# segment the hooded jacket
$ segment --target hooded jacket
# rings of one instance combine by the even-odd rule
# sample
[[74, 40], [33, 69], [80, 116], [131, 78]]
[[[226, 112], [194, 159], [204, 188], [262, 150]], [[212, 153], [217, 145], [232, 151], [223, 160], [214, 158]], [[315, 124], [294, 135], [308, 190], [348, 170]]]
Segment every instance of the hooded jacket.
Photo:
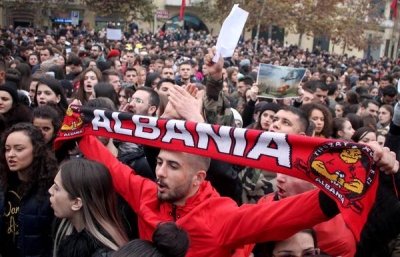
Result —
[[243, 205], [239, 207], [232, 199], [220, 196], [208, 181], [203, 181], [195, 195], [189, 198], [184, 206], [177, 206], [168, 202], [163, 202], [157, 199], [157, 186], [155, 182], [136, 175], [132, 169], [121, 163], [99, 142], [93, 136], [84, 136], [78, 145], [87, 159], [103, 163], [110, 171], [116, 191], [125, 198], [138, 215], [139, 219], [139, 230], [141, 239], [151, 240], [154, 231], [159, 222], [175, 221], [177, 225], [186, 230], [190, 238], [191, 244], [187, 256], [230, 257], [235, 249], [246, 244], [276, 240], [282, 240], [301, 230], [311, 227], [328, 219], [324, 212], [331, 217], [330, 210], [324, 206], [333, 204], [328, 197], [315, 190], [277, 202], [272, 202], [261, 205]]

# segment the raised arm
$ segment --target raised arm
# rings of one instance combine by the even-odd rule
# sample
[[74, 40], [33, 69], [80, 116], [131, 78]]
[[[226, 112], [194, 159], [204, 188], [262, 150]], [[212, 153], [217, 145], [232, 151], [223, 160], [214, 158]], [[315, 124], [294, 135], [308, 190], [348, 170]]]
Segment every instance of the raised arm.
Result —
[[123, 164], [103, 145], [93, 136], [84, 136], [80, 142], [79, 146], [82, 152], [87, 159], [99, 162], [105, 165], [110, 171], [113, 181], [114, 188], [132, 207], [136, 212], [139, 210], [140, 202], [147, 199], [147, 198], [156, 199], [156, 194], [157, 190], [156, 185], [153, 181], [144, 178], [138, 175], [128, 166]]

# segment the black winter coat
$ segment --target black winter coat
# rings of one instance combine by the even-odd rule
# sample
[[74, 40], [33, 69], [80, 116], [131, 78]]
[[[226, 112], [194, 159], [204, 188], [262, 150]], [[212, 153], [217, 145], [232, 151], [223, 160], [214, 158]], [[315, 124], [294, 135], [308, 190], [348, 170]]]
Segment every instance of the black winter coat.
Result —
[[[45, 196], [40, 197], [44, 199], [42, 200], [36, 196], [38, 192], [37, 187], [33, 187], [26, 196], [22, 198], [19, 206], [18, 223], [19, 232], [18, 239], [18, 256], [9, 256], [12, 257], [47, 257], [51, 255], [52, 245], [53, 240], [51, 234], [54, 217], [54, 213], [49, 200], [50, 197], [46, 190]], [[4, 191], [0, 186], [0, 231], [4, 232], [4, 223], [3, 214], [5, 206]], [[0, 239], [0, 249], [4, 248]]]

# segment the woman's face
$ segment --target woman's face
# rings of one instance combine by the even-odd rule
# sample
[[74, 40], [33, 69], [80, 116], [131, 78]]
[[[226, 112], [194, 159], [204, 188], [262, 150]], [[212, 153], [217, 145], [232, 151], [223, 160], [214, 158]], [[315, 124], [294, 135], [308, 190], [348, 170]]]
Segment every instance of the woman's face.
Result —
[[68, 193], [64, 188], [62, 182], [61, 173], [61, 169], [56, 176], [54, 180], [54, 183], [49, 190], [50, 196], [51, 207], [52, 207], [54, 211], [54, 215], [59, 218], [64, 218], [71, 219], [74, 215], [76, 212], [74, 207], [76, 203], [76, 199], [70, 199], [70, 197]]
[[352, 137], [355, 131], [353, 128], [351, 123], [349, 122], [351, 121], [346, 120], [343, 125], [343, 130], [338, 132], [340, 137], [340, 139], [351, 141], [351, 137]]
[[146, 80], [146, 70], [144, 69], [142, 69], [140, 73], [140, 78], [142, 82], [141, 84], [145, 84], [144, 83]]
[[36, 55], [33, 55], [29, 56], [29, 64], [32, 66], [34, 66], [38, 64], [38, 57]]
[[320, 110], [314, 109], [311, 113], [310, 120], [314, 122], [315, 126], [315, 130], [316, 134], [317, 134], [321, 133], [324, 127], [324, 116], [322, 112]]
[[57, 61], [57, 65], [61, 66], [65, 66], [65, 60], [63, 56], [59, 56]]
[[378, 88], [373, 88], [370, 92], [370, 94], [374, 96], [374, 97], [378, 95]]
[[96, 73], [92, 71], [90, 71], [86, 73], [84, 77], [84, 91], [89, 94], [92, 94], [93, 92], [94, 86], [98, 83], [98, 79]]
[[272, 123], [275, 113], [275, 112], [271, 110], [267, 110], [263, 112], [260, 117], [260, 123], [262, 130], [267, 131], [268, 131], [270, 126]]
[[38, 83], [38, 81], [32, 81], [30, 84], [29, 91], [29, 95], [31, 102], [34, 102], [34, 98], [36, 91], [36, 87]]
[[287, 239], [276, 243], [273, 252], [273, 256], [277, 257], [298, 256], [313, 256], [319, 254], [319, 250], [314, 247], [314, 241], [312, 237], [309, 233], [299, 232]]
[[360, 139], [357, 143], [360, 143], [367, 144], [373, 141], [377, 141], [376, 133], [374, 132], [368, 132], [364, 137]]
[[43, 136], [46, 144], [50, 142], [53, 138], [55, 131], [51, 119], [38, 118], [34, 118], [33, 121], [33, 125], [41, 130]]
[[234, 71], [232, 74], [232, 76], [231, 81], [234, 82], [238, 82], [238, 72]]
[[382, 107], [380, 107], [378, 113], [378, 119], [380, 124], [384, 126], [390, 124], [392, 118], [390, 113], [386, 108]]
[[380, 146], [383, 147], [385, 143], [386, 139], [387, 138], [383, 135], [378, 135], [377, 137], [377, 141]]
[[202, 67], [202, 73], [204, 76], [208, 75], [208, 70], [207, 65], [204, 64]]
[[36, 99], [39, 107], [40, 106], [46, 105], [46, 103], [51, 102], [58, 103], [60, 100], [60, 95], [56, 95], [56, 93], [48, 86], [44, 84], [39, 84], [37, 88]]
[[335, 107], [335, 113], [336, 117], [341, 117], [339, 118], [343, 117], [343, 114], [344, 110], [343, 105], [336, 104]]
[[30, 138], [23, 131], [17, 131], [10, 134], [7, 138], [5, 144], [5, 158], [10, 171], [15, 172], [22, 174], [28, 170], [29, 170], [33, 160], [33, 146]]
[[13, 102], [12, 96], [6, 91], [2, 90], [0, 90], [0, 114], [2, 114], [6, 113], [12, 108]]
[[120, 106], [125, 106], [127, 103], [127, 98], [126, 94], [124, 90], [120, 90], [118, 97], [119, 102]]
[[95, 61], [90, 61], [88, 67], [89, 68], [96, 68], [97, 66]]
[[228, 96], [229, 94], [229, 87], [227, 83], [227, 82], [224, 81], [223, 83], [223, 87], [222, 90], [224, 94]]

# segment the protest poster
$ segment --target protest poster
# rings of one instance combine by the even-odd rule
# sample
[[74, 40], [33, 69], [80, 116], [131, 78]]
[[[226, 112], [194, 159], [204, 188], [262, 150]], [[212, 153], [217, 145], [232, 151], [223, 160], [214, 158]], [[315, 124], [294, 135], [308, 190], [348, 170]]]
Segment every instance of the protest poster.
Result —
[[293, 68], [285, 66], [278, 66], [266, 64], [260, 64], [257, 77], [257, 81], [259, 89], [259, 93], [258, 97], [265, 98], [273, 98], [277, 99], [288, 98], [294, 98], [298, 96], [298, 87], [301, 81], [305, 75], [306, 69], [304, 68]]
[[122, 33], [121, 29], [109, 29], [107, 28], [106, 32], [106, 36], [108, 40], [121, 40], [122, 38]]

